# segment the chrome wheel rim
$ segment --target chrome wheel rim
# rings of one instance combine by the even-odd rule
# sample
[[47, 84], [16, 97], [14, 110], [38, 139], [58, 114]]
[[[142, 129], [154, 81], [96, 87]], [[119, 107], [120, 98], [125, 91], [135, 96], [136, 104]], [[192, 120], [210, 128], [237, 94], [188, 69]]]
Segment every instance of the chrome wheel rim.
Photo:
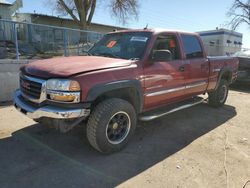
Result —
[[220, 103], [223, 103], [225, 100], [227, 96], [227, 86], [225, 85], [224, 84], [221, 88], [220, 94], [219, 95], [219, 99]]
[[125, 140], [129, 133], [131, 125], [131, 121], [129, 116], [126, 112], [122, 111], [118, 111], [120, 112], [115, 113], [110, 119], [106, 127], [106, 137], [110, 144], [119, 144]]

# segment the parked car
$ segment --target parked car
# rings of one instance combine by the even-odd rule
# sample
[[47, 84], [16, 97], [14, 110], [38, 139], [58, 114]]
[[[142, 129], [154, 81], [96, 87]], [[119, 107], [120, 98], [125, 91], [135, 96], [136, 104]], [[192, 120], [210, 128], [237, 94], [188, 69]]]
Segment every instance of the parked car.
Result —
[[220, 57], [208, 58], [199, 35], [194, 33], [146, 29], [144, 30], [133, 30], [114, 32], [106, 35], [88, 51], [88, 56], [64, 57], [36, 61], [21, 68], [20, 79], [20, 88], [14, 93], [14, 104], [19, 111], [38, 122], [55, 126], [64, 133], [83, 120], [87, 120], [87, 137], [91, 145], [97, 150], [104, 153], [109, 153], [117, 151], [123, 148], [135, 131], [137, 120], [146, 121], [152, 120], [173, 112], [204, 102], [203, 98], [197, 97], [197, 95], [208, 93], [208, 104], [215, 107], [223, 106], [228, 96], [228, 86], [237, 78], [238, 59], [231, 57]]
[[239, 68], [238, 72], [237, 83], [248, 84], [250, 84], [250, 50], [246, 50], [246, 51], [237, 52], [235, 55], [237, 58], [238, 56], [239, 62]]

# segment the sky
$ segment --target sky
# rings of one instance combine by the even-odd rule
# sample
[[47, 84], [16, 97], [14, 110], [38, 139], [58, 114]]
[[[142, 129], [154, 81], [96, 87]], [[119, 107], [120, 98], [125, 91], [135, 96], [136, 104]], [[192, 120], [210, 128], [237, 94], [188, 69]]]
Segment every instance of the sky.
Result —
[[[187, 31], [194, 32], [199, 31], [212, 30], [217, 27], [222, 28], [222, 27], [227, 28], [227, 24], [230, 19], [226, 15], [227, 11], [231, 6], [234, 0], [190, 0], [186, 1], [182, 0], [177, 0], [173, 1], [167, 0], [159, 0], [155, 1], [149, 0], [139, 0], [139, 14], [138, 19], [134, 19], [128, 20], [126, 25], [122, 25], [110, 12], [109, 7], [104, 3], [98, 5], [95, 14], [93, 18], [93, 22], [97, 23], [120, 26], [130, 28], [144, 28], [148, 24], [148, 28], [157, 28], [174, 29]], [[47, 0], [23, 0], [23, 7], [18, 11], [20, 12], [29, 13], [27, 12], [34, 13], [33, 12], [57, 16], [51, 9], [48, 4], [46, 4]], [[241, 25], [236, 31], [243, 33], [243, 48], [250, 48], [250, 27], [246, 25]], [[15, 0], [8, 0], [9, 2], [13, 2]]]

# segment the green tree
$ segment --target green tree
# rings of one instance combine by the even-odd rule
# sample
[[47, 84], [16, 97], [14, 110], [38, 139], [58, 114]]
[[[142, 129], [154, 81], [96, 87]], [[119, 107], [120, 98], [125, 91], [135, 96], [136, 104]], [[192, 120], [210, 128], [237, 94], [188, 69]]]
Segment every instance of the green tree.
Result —
[[90, 25], [98, 3], [102, 6], [107, 6], [111, 10], [111, 14], [115, 16], [118, 20], [124, 24], [128, 21], [126, 19], [137, 18], [138, 14], [138, 0], [110, 0], [106, 1], [100, 0], [49, 0], [49, 5], [51, 5], [59, 14], [68, 15], [72, 18], [79, 27], [81, 29], [87, 29]]
[[234, 30], [240, 26], [242, 24], [246, 24], [250, 26], [250, 0], [234, 0], [232, 7], [230, 9], [227, 14], [231, 19], [231, 22], [230, 20], [229, 24], [233, 30]]

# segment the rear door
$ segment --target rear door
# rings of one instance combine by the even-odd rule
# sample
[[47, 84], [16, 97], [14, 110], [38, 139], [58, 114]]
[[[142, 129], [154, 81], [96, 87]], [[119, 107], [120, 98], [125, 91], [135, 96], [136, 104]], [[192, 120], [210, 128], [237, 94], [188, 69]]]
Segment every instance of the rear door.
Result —
[[172, 54], [172, 60], [168, 61], [157, 62], [153, 62], [150, 57], [145, 63], [144, 68], [144, 76], [145, 88], [144, 105], [146, 109], [150, 109], [173, 102], [177, 101], [181, 97], [184, 95], [185, 89], [185, 82], [186, 72], [179, 69], [182, 68], [184, 63], [182, 57], [179, 44], [179, 39], [177, 35], [173, 34], [165, 34], [159, 34], [156, 39], [151, 54], [153, 54], [155, 50], [169, 50]]
[[205, 92], [208, 84], [209, 72], [209, 62], [203, 49], [201, 41], [198, 36], [194, 35], [185, 34], [181, 34], [181, 37], [183, 45], [183, 49], [185, 57], [185, 72], [188, 74], [186, 78], [186, 94], [189, 95], [196, 95]]

